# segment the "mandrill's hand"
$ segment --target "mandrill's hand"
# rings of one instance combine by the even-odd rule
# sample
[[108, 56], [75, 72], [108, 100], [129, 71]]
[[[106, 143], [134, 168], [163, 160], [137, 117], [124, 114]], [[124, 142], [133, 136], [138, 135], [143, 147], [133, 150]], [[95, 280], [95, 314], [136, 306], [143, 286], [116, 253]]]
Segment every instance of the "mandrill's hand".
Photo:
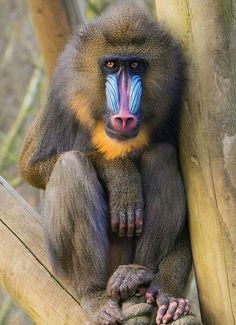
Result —
[[[127, 236], [128, 238], [132, 238], [134, 235], [139, 236], [141, 235], [143, 227], [143, 202], [142, 198], [141, 189], [131, 185], [128, 189], [124, 186], [118, 187], [114, 189], [110, 189], [109, 198], [110, 211], [111, 221], [111, 228], [113, 233], [117, 233], [121, 237]], [[124, 182], [128, 182], [125, 179]]]
[[99, 319], [98, 323], [101, 325], [115, 325], [123, 323], [123, 322], [125, 318], [121, 311], [121, 310], [117, 302], [110, 300], [106, 303], [108, 304], [100, 311]]
[[138, 292], [140, 288], [147, 286], [153, 281], [155, 275], [151, 271], [144, 267], [140, 265], [133, 264], [131, 265], [122, 265], [118, 267], [118, 268], [109, 279], [106, 290], [108, 296], [114, 299], [123, 300], [127, 299], [129, 297], [134, 296], [136, 292]]
[[127, 158], [122, 158], [109, 160], [105, 160], [103, 156], [95, 154], [92, 158], [93, 163], [95, 166], [100, 178], [102, 179], [107, 190], [109, 202], [109, 210], [111, 221], [111, 226], [112, 232], [117, 234], [121, 237], [126, 236], [131, 239], [134, 235], [139, 236], [141, 235], [143, 227], [143, 207], [142, 186], [141, 177], [137, 168], [137, 167], [133, 161]]

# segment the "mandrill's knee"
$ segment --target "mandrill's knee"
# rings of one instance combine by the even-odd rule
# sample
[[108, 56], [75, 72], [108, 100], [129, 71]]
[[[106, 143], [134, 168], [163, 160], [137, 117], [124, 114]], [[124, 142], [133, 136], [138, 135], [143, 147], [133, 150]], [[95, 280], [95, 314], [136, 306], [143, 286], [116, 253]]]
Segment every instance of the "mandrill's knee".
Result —
[[88, 159], [84, 154], [77, 151], [71, 151], [61, 154], [57, 161], [55, 165], [49, 181], [49, 183], [61, 182], [57, 184], [59, 184], [64, 186], [67, 184], [73, 184], [74, 182], [78, 182], [78, 180], [83, 173], [85, 173], [88, 168]]
[[74, 151], [69, 151], [71, 152], [66, 152], [61, 155], [58, 159], [53, 169], [52, 173], [50, 177], [47, 185], [45, 194], [50, 196], [59, 193], [64, 197], [64, 195], [69, 195], [78, 185], [80, 175], [84, 173], [82, 172], [81, 153]]
[[103, 190], [91, 161], [86, 154], [76, 151], [71, 151], [61, 154], [54, 168], [47, 187], [46, 192], [59, 192], [60, 196], [64, 199], [67, 196], [70, 203], [73, 197], [80, 198], [80, 201], [91, 201], [92, 197], [96, 202], [100, 200], [103, 201], [101, 197], [103, 194]]
[[67, 174], [70, 173], [76, 172], [77, 170], [80, 171], [88, 158], [83, 153], [76, 151], [69, 151], [62, 154], [61, 154], [57, 162], [57, 164], [61, 170], [61, 172], [63, 172]]

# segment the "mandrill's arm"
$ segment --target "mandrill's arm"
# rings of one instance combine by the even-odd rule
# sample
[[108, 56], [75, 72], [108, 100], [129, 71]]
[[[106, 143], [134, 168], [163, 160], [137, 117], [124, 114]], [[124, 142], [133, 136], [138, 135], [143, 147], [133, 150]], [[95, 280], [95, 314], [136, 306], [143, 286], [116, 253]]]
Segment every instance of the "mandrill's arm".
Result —
[[111, 160], [106, 159], [100, 155], [96, 155], [96, 157], [93, 157], [93, 161], [99, 176], [107, 189], [110, 212], [112, 231], [122, 237], [126, 235], [131, 238], [135, 233], [138, 237], [141, 234], [143, 225], [143, 204], [141, 180], [140, 175], [134, 162], [127, 158], [118, 158]]
[[57, 156], [53, 156], [47, 159], [33, 163], [32, 159], [36, 150], [37, 150], [40, 133], [39, 131], [38, 120], [36, 119], [30, 126], [22, 144], [19, 155], [19, 159], [18, 163], [21, 176], [23, 177], [25, 181], [35, 187], [45, 189], [47, 183], [51, 174], [57, 159]]
[[184, 190], [178, 166], [176, 151], [172, 146], [165, 144], [160, 144], [143, 153], [140, 170], [142, 177], [143, 190], [145, 202], [145, 225], [141, 236], [136, 242], [136, 251], [133, 265], [124, 265], [119, 267], [108, 281], [107, 292], [109, 296], [123, 300], [137, 292], [142, 287], [146, 287], [145, 295], [147, 302], [152, 303], [156, 301], [158, 306], [158, 310], [156, 322], [160, 324], [162, 320], [167, 322], [168, 320], [177, 318], [188, 312], [189, 308], [188, 301], [183, 298], [183, 288], [185, 287], [191, 266], [191, 253], [189, 241], [186, 230], [182, 231], [185, 223], [185, 218], [186, 212]]

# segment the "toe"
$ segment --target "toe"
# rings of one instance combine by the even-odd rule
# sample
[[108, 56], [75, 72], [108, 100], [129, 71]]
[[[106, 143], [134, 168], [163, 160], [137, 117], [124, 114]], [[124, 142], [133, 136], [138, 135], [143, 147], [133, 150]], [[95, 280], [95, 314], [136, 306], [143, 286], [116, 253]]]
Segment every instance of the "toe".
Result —
[[164, 305], [161, 305], [158, 309], [156, 320], [157, 325], [161, 324], [163, 318], [165, 314], [167, 309], [168, 309], [168, 305], [166, 304], [162, 304]]
[[173, 317], [173, 316], [177, 308], [178, 304], [178, 302], [177, 301], [173, 301], [170, 303], [165, 315], [164, 316], [162, 320], [164, 324], [168, 323], [168, 321], [169, 321], [174, 318]]

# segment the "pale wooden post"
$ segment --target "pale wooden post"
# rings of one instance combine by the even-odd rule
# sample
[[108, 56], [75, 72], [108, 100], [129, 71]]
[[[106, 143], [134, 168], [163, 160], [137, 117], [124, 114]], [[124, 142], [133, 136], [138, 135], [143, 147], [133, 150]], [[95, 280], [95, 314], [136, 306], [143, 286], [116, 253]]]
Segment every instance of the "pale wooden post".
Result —
[[159, 21], [167, 27], [182, 42], [188, 66], [187, 73], [187, 85], [182, 114], [180, 144], [182, 169], [187, 193], [192, 248], [202, 314], [204, 324], [221, 325], [231, 325], [236, 324], [236, 192], [236, 38], [235, 1], [221, 0], [156, 0], [157, 14]]
[[44, 61], [46, 71], [50, 79], [54, 70], [57, 59], [59, 54], [63, 49], [67, 40], [70, 36], [71, 30], [69, 19], [66, 13], [65, 7], [61, 0], [52, 0], [48, 1], [42, 0], [28, 0], [28, 2], [36, 36], [37, 37]]

